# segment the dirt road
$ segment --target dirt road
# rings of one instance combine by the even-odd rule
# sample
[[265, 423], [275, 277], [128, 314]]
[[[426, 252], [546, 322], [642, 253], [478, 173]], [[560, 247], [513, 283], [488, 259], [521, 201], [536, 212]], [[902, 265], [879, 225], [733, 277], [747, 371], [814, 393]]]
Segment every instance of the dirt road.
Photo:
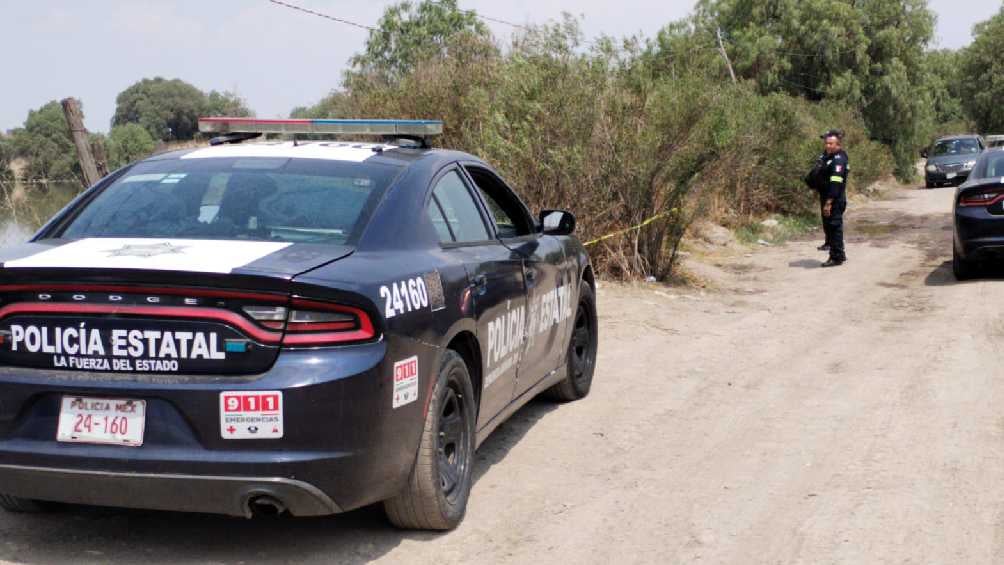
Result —
[[839, 269], [819, 270], [818, 242], [805, 240], [722, 261], [720, 288], [706, 293], [648, 285], [642, 287], [600, 286], [601, 349], [593, 394], [582, 402], [559, 406], [536, 400], [501, 428], [481, 448], [468, 518], [457, 531], [445, 535], [402, 533], [389, 528], [376, 508], [325, 519], [249, 521], [162, 513], [80, 510], [44, 516], [0, 516], [0, 561], [127, 563], [148, 562], [435, 563], [1004, 563], [1004, 279], [956, 284], [949, 269], [951, 189], [900, 191], [888, 200], [850, 208], [849, 262]]

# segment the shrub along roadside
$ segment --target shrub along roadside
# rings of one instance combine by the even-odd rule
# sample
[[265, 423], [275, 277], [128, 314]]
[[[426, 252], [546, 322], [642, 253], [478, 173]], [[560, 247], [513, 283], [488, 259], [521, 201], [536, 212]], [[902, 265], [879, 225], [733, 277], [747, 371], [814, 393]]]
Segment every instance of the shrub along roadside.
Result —
[[532, 28], [504, 52], [485, 36], [463, 32], [453, 37], [443, 52], [414, 66], [395, 81], [363, 73], [349, 74], [345, 91], [300, 112], [330, 116], [391, 116], [444, 119], [446, 132], [438, 143], [486, 158], [526, 198], [533, 209], [566, 208], [578, 215], [579, 236], [584, 242], [640, 223], [656, 215], [666, 214], [644, 227], [590, 246], [596, 267], [606, 276], [630, 278], [652, 274], [662, 279], [669, 275], [679, 242], [691, 221], [701, 217], [736, 227], [768, 214], [803, 216], [818, 210], [816, 197], [800, 180], [821, 148], [820, 133], [834, 126], [844, 129], [852, 166], [850, 191], [867, 185], [893, 170], [888, 149], [870, 139], [860, 116], [849, 107], [833, 102], [813, 102], [785, 94], [760, 95], [752, 83], [733, 84], [698, 72], [664, 72], [651, 55], [652, 48], [630, 40], [619, 46], [607, 39], [584, 51], [577, 22], [570, 18], [555, 25]]

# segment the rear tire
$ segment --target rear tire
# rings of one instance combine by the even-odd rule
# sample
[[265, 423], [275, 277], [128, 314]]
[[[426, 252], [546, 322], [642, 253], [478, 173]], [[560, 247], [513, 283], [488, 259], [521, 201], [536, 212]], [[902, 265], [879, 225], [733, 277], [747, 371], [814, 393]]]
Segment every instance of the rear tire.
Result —
[[461, 356], [454, 351], [447, 349], [433, 391], [416, 460], [405, 487], [398, 495], [383, 502], [385, 511], [390, 521], [398, 528], [428, 530], [450, 530], [459, 525], [465, 514], [472, 484], [472, 471], [474, 459], [476, 406], [469, 371]]
[[578, 400], [588, 395], [594, 372], [598, 342], [597, 321], [595, 298], [591, 286], [583, 281], [580, 285], [579, 301], [575, 314], [574, 322], [566, 356], [566, 377], [546, 391], [546, 396], [555, 401], [566, 402]]
[[53, 508], [53, 503], [22, 498], [4, 494], [0, 494], [0, 508], [8, 512], [15, 513], [40, 513], [49, 511]]
[[977, 266], [971, 262], [964, 259], [953, 246], [953, 259], [952, 263], [953, 273], [957, 281], [964, 281], [973, 278], [977, 273]]

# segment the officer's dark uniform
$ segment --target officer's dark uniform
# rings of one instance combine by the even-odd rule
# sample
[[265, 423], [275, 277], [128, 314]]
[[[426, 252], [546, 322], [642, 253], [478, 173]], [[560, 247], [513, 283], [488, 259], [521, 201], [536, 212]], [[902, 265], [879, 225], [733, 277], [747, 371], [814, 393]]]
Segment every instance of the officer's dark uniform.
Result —
[[848, 157], [845, 151], [841, 150], [833, 155], [824, 154], [820, 159], [825, 159], [825, 166], [819, 182], [820, 203], [822, 208], [828, 200], [832, 200], [831, 212], [829, 217], [823, 216], [823, 225], [826, 238], [826, 243], [829, 247], [830, 259], [834, 262], [842, 262], [846, 260], [843, 236], [843, 215], [846, 209], [846, 189], [848, 173]]

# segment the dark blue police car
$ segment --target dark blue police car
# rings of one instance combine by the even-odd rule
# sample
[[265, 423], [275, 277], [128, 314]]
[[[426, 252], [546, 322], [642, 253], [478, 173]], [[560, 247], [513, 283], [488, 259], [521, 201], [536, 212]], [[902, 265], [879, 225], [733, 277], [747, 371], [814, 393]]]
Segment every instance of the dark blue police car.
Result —
[[[598, 344], [593, 271], [583, 246], [572, 235], [575, 217], [563, 211], [542, 211], [537, 219], [491, 167], [470, 154], [427, 148], [426, 138], [442, 131], [440, 121], [211, 119], [199, 121], [201, 130], [221, 134], [207, 147], [155, 156], [116, 171], [71, 202], [25, 244], [0, 250], [0, 504], [9, 511], [38, 511], [50, 501], [251, 516], [259, 512], [324, 515], [383, 501], [391, 522], [405, 528], [450, 529], [462, 521], [471, 487], [474, 450], [499, 424], [539, 392], [563, 402], [583, 398], [590, 390]], [[239, 143], [264, 133], [384, 135], [387, 143], [311, 141]]]
[[953, 273], [958, 280], [965, 280], [978, 275], [981, 267], [992, 261], [1000, 262], [1004, 255], [1004, 149], [991, 149], [981, 155], [967, 181], [957, 189], [954, 206]]

